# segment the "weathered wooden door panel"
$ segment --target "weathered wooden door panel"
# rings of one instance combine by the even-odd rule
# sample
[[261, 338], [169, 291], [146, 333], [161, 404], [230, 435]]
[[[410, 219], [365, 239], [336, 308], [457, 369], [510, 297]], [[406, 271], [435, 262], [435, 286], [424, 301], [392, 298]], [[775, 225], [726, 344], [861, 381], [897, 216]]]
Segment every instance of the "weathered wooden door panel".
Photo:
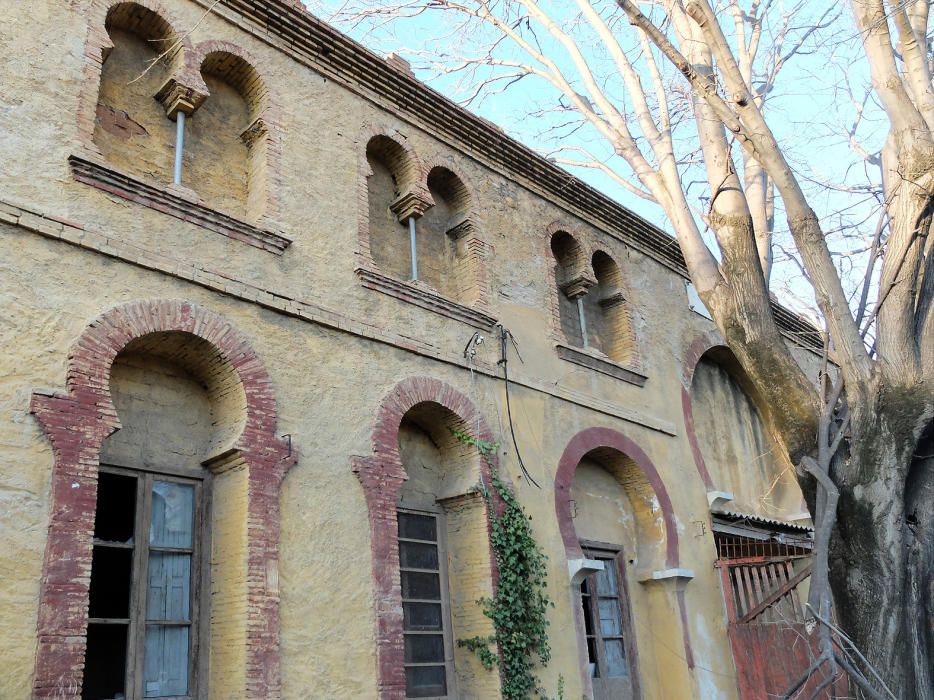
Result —
[[[819, 654], [816, 643], [816, 635], [808, 635], [804, 625], [805, 613], [798, 589], [806, 582], [810, 572], [809, 556], [791, 556], [738, 558], [718, 561], [728, 616], [728, 632], [737, 673], [740, 696], [743, 700], [767, 700], [780, 697], [796, 682]], [[826, 667], [817, 673], [795, 694], [794, 698], [808, 698], [820, 686], [829, 671]], [[847, 682], [842, 678], [816, 696], [820, 700], [829, 700], [834, 697], [846, 697]]]

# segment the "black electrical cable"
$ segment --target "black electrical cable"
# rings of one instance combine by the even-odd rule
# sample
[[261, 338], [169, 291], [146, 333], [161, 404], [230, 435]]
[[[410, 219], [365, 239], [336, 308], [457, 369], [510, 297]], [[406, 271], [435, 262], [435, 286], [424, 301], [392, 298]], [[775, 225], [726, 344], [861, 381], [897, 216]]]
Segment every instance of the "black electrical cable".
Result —
[[510, 331], [499, 324], [500, 332], [501, 358], [498, 363], [503, 367], [506, 400], [507, 414], [512, 441], [515, 449], [519, 465], [522, 472], [528, 481], [540, 489], [541, 487], [535, 479], [531, 476], [524, 463], [519, 450], [515, 433], [511, 411], [508, 370], [508, 352], [507, 337], [512, 341], [518, 356], [518, 348], [515, 340]]

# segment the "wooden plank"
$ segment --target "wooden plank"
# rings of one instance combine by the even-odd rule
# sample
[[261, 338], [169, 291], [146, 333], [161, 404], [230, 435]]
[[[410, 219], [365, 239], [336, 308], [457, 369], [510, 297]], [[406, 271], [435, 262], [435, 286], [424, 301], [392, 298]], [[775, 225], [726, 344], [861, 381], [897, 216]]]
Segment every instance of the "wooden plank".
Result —
[[776, 601], [810, 575], [810, 564], [796, 574], [785, 586], [762, 598], [760, 602], [742, 617], [738, 620], [738, 624], [743, 624], [748, 622], [770, 605]]

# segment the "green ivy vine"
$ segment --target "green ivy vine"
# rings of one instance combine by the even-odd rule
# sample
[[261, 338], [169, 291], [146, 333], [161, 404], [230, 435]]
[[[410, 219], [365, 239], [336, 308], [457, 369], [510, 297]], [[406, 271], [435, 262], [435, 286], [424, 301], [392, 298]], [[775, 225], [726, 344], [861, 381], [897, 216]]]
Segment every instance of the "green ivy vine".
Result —
[[[532, 534], [529, 517], [509, 487], [500, 479], [492, 458], [498, 448], [497, 444], [484, 442], [466, 433], [454, 431], [454, 436], [462, 442], [476, 446], [480, 455], [490, 467], [490, 488], [481, 483], [477, 488], [486, 502], [490, 520], [490, 541], [500, 576], [497, 591], [493, 598], [483, 598], [477, 601], [493, 624], [494, 635], [458, 640], [458, 644], [477, 654], [484, 668], [491, 670], [498, 666], [502, 684], [502, 697], [506, 700], [525, 700], [535, 693], [542, 693], [533, 671], [536, 661], [544, 666], [551, 658], [548, 631], [547, 610], [554, 605], [547, 594], [546, 556]], [[492, 491], [496, 492], [504, 506], [502, 514], [497, 514], [492, 502]]]

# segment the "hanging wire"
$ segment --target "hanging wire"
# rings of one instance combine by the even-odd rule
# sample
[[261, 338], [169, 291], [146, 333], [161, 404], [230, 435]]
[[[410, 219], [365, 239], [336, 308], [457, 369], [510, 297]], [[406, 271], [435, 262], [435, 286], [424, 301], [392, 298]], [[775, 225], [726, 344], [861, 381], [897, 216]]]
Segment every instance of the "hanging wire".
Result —
[[531, 475], [525, 465], [518, 446], [511, 410], [510, 392], [508, 370], [508, 347], [511, 342], [519, 361], [523, 361], [518, 348], [518, 344], [511, 332], [501, 324], [497, 324], [500, 334], [500, 345], [501, 357], [497, 364], [501, 365], [503, 369], [508, 423], [519, 466], [526, 479], [540, 490], [540, 485]]
[[480, 429], [479, 396], [475, 368], [475, 360], [477, 352], [477, 347], [483, 343], [484, 339], [479, 331], [475, 331], [467, 343], [464, 349], [463, 354], [471, 375], [471, 382], [474, 405], [477, 409], [477, 414], [475, 432], [475, 436], [479, 441], [480, 433]]

